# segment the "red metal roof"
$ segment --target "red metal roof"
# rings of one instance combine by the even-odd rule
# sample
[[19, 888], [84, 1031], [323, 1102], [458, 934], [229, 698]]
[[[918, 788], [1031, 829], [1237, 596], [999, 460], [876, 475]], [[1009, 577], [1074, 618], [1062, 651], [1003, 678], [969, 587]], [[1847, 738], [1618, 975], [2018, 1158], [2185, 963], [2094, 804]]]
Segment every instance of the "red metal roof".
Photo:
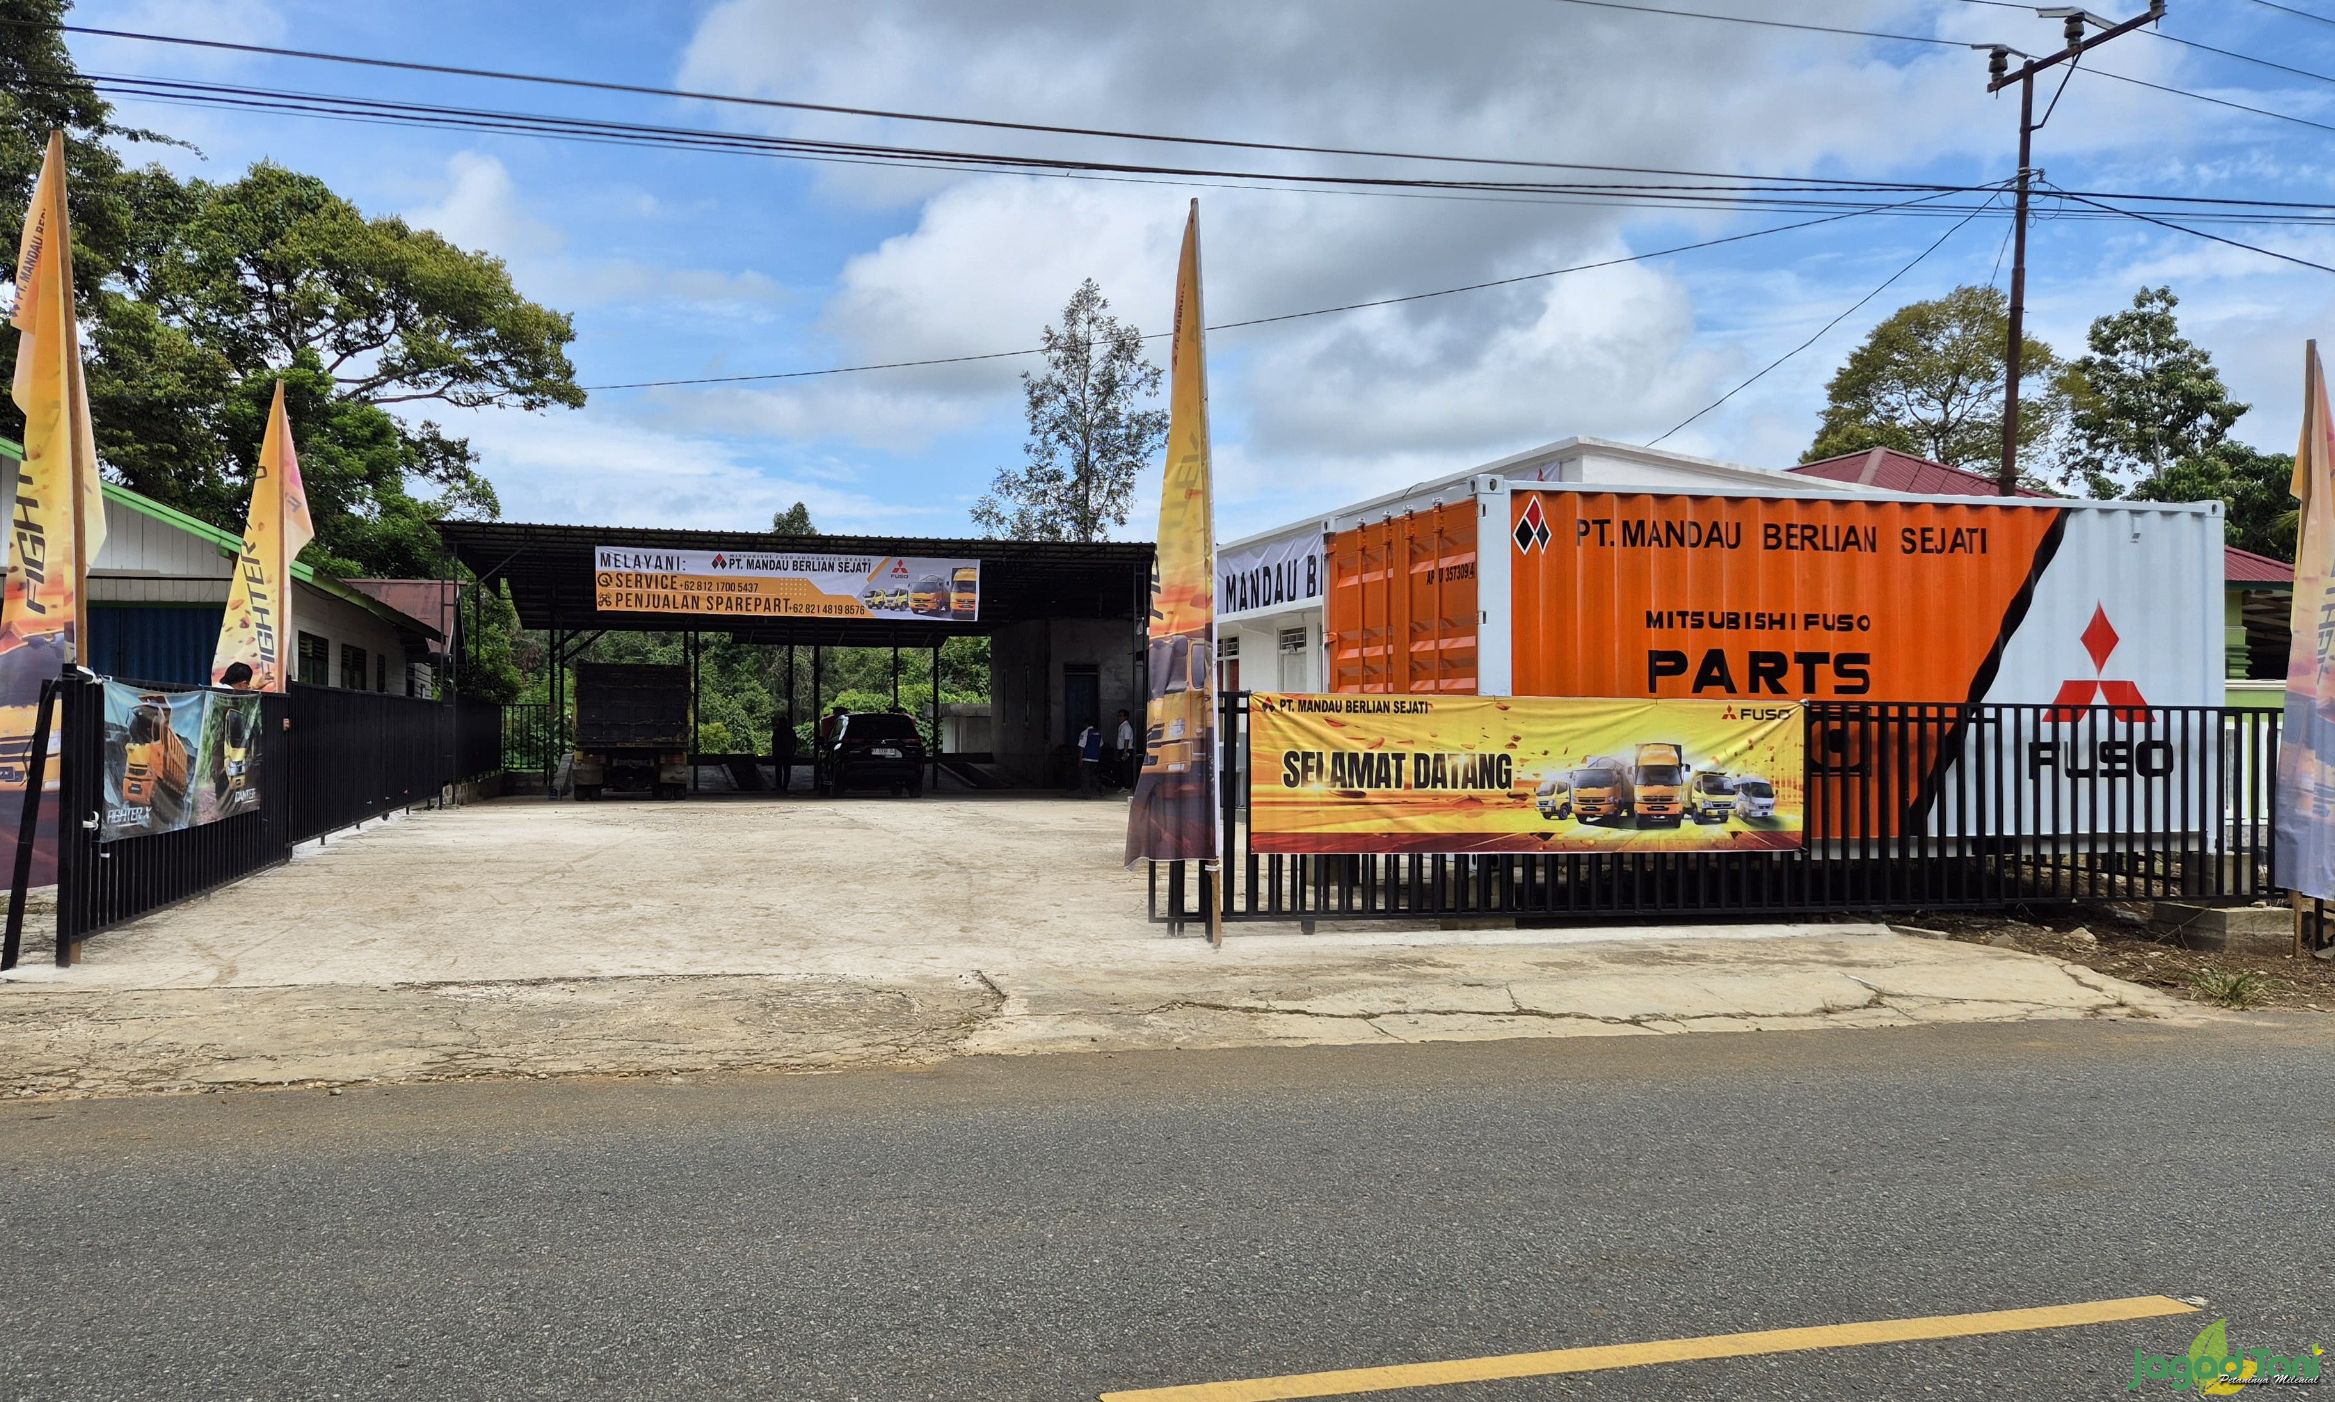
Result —
[[344, 582], [385, 606], [436, 629], [440, 639], [451, 639], [455, 625], [460, 586], [447, 581], [424, 579], [394, 579], [352, 578]]
[[2225, 578], [2230, 583], [2256, 583], [2292, 585], [2296, 573], [2292, 564], [2235, 547], [2225, 547]]
[[[1878, 446], [1866, 452], [1848, 454], [1788, 468], [1791, 473], [1874, 487], [1882, 490], [1933, 495], [1995, 496], [2000, 494], [1994, 478]], [[2234, 547], [2225, 546], [2225, 583], [2292, 584], [2295, 572], [2291, 564]], [[2024, 497], [2047, 497], [2053, 494], [2022, 487], [2017, 494]]]
[[[1931, 495], [1999, 496], [1996, 479], [1880, 446], [1868, 451], [1844, 455], [1788, 468], [1793, 473], [1870, 486], [1884, 490]], [[2052, 494], [2021, 487], [2016, 495], [2043, 498]]]

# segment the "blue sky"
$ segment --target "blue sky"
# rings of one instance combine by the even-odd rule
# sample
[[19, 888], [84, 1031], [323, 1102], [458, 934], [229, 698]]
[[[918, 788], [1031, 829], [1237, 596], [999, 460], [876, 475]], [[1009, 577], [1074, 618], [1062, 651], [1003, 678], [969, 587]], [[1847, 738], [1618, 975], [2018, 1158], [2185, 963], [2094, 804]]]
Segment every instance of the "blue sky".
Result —
[[[1544, 0], [1195, 0], [1174, 6], [1098, 0], [643, 3], [349, 5], [311, 0], [82, 0], [80, 24], [839, 104], [1275, 141], [1778, 174], [1985, 182], [2013, 171], [2016, 107], [1984, 95], [1984, 53], [1618, 13]], [[321, 176], [371, 213], [398, 213], [507, 259], [523, 292], [576, 316], [575, 363], [586, 386], [1003, 351], [1029, 345], [1086, 275], [1146, 331], [1164, 331], [1185, 201], [1201, 197], [1209, 319], [1234, 320], [1503, 278], [1807, 217], [1408, 199], [887, 170], [124, 103], [124, 117], [196, 142], [168, 163], [222, 181], [263, 157]], [[1227, 537], [1572, 434], [1650, 440], [1822, 326], [1945, 231], [1930, 219], [1870, 217], [1592, 273], [1217, 336], [1209, 347], [1222, 533]], [[597, 391], [579, 412], [452, 411], [439, 417], [477, 443], [511, 520], [756, 527], [799, 496], [824, 528], [950, 535], [1023, 437], [1016, 360], [729, 387]], [[2253, 410], [2237, 436], [2290, 452], [2298, 419], [2301, 341], [2335, 325], [2335, 277], [2141, 225], [2044, 217], [2029, 254], [2032, 329], [2064, 352], [2145, 282], [2173, 285], [2186, 323]], [[2038, 141], [2037, 165], [2067, 188], [2335, 201], [2324, 132], [2081, 74]], [[1161, 147], [972, 131], [463, 80], [77, 38], [83, 68], [683, 125], [994, 150], [1160, 157]], [[1792, 463], [1813, 432], [1824, 380], [1873, 324], [1904, 301], [1997, 276], [2005, 220], [1984, 216], [1801, 356], [1664, 445], [1755, 466]], [[2134, 34], [2101, 51], [2097, 68], [2334, 123], [2335, 88]], [[1793, 18], [2049, 50], [2058, 24], [1970, 0], [1806, 0]], [[2174, 0], [2165, 32], [2335, 74], [2335, 29], [2247, 0]], [[1356, 162], [1169, 148], [1181, 163], [1350, 171]], [[2335, 263], [2329, 230], [2222, 228], [2221, 233]], [[1675, 0], [1682, 8], [1779, 15], [1753, 0]], [[1148, 534], [1153, 477], [1125, 534]]]

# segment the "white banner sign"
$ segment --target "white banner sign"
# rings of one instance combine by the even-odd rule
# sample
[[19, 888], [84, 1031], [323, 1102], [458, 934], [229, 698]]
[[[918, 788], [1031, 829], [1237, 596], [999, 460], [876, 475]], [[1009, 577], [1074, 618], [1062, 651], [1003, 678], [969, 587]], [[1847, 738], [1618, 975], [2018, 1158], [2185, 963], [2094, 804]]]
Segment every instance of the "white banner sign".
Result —
[[1220, 548], [1217, 555], [1218, 614], [1235, 615], [1319, 603], [1324, 594], [1325, 574], [1321, 536], [1312, 533], [1242, 547]]

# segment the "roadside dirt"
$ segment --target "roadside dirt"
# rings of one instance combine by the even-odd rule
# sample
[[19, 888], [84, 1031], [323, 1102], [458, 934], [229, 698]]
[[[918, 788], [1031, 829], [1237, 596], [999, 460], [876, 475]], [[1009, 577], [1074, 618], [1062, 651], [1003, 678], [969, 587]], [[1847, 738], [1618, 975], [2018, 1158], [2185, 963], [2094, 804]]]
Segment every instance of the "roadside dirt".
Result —
[[[1938, 913], [1891, 924], [1902, 933], [1942, 935], [1957, 941], [2017, 949], [2056, 958], [2188, 1000], [2214, 1006], [2335, 1012], [2335, 960], [2308, 956], [2231, 953], [2190, 948], [2180, 933], [2147, 925], [2142, 908], [2120, 902], [2076, 908], [2039, 908], [2023, 911], [2020, 917]], [[2256, 975], [2235, 1001], [2213, 995], [2246, 972]]]

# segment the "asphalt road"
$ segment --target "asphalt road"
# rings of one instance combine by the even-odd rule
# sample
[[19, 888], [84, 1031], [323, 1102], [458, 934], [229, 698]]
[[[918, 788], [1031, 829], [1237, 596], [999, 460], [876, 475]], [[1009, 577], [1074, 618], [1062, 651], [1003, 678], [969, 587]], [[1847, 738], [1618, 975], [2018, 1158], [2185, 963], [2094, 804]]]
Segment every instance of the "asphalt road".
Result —
[[964, 1061], [917, 1072], [625, 1082], [489, 1083], [0, 1106], [0, 1396], [46, 1398], [467, 1398], [1090, 1399], [1107, 1390], [1762, 1329], [2167, 1294], [2211, 1299], [2201, 1316], [1380, 1394], [1438, 1402], [1533, 1398], [2124, 1396], [2135, 1349], [2176, 1353], [2217, 1316], [2240, 1346], [2335, 1345], [2335, 1029], [2317, 1019], [2199, 1032], [2096, 1023]]

